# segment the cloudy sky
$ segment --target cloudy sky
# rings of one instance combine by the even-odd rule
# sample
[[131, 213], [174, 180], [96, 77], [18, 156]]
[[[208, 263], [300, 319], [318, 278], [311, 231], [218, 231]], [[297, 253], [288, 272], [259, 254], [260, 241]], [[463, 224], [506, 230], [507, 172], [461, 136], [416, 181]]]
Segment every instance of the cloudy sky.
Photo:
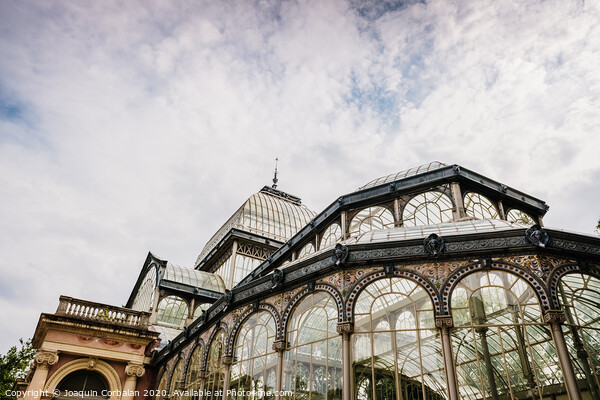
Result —
[[425, 2], [384, 0], [252, 1], [31, 1], [1, 0], [0, 9], [0, 318], [3, 322], [0, 351], [33, 334], [40, 312], [54, 312], [61, 294], [117, 305], [125, 303], [148, 251], [178, 264], [191, 266], [208, 238], [249, 196], [271, 180], [275, 157], [279, 157], [279, 188], [299, 196], [313, 210], [320, 211], [339, 196], [377, 177], [435, 160], [456, 163], [547, 201], [550, 206], [545, 225], [591, 234], [600, 215], [600, 7], [596, 1], [549, 0], [543, 1], [434, 0]]

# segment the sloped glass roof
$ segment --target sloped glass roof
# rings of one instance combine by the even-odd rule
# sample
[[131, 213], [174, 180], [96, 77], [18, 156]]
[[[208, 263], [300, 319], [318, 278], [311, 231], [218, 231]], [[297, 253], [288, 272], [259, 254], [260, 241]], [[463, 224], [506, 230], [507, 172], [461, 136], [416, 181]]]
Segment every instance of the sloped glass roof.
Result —
[[441, 236], [448, 236], [462, 234], [478, 233], [518, 229], [531, 227], [530, 225], [502, 220], [494, 219], [485, 219], [481, 220], [471, 220], [465, 221], [444, 223], [424, 226], [404, 227], [370, 231], [351, 238], [344, 242], [350, 244], [383, 242], [392, 241], [407, 240], [419, 238], [424, 238], [434, 233]]
[[163, 348], [170, 342], [178, 336], [182, 331], [182, 329], [180, 329], [159, 325], [152, 325], [151, 329], [152, 329], [160, 333], [159, 339], [161, 340], [160, 344], [158, 348], [159, 350]]
[[441, 168], [448, 165], [437, 161], [435, 161], [430, 163], [422, 165], [385, 176], [375, 179], [360, 187], [355, 190], [358, 191], [402, 179], [407, 177], [416, 175]]
[[[208, 254], [226, 235], [230, 230], [234, 228], [264, 236], [284, 243], [314, 218], [316, 214], [300, 203], [299, 199], [281, 192], [272, 189], [268, 190], [263, 189], [249, 198], [217, 232], [207, 243], [198, 257], [196, 262], [197, 266]], [[280, 192], [282, 196], [276, 195]]]
[[182, 267], [168, 262], [164, 274], [163, 279], [175, 282], [181, 283], [211, 291], [225, 293], [225, 286], [222, 278], [218, 275], [203, 271], [200, 271], [185, 267]]

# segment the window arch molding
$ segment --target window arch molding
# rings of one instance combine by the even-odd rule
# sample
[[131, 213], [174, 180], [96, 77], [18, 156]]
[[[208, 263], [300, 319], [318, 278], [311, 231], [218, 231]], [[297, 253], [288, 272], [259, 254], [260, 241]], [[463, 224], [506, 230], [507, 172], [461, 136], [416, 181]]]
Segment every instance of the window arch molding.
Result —
[[281, 321], [281, 317], [275, 307], [268, 303], [260, 303], [257, 309], [250, 308], [240, 316], [237, 323], [233, 327], [228, 337], [225, 356], [233, 356], [233, 352], [240, 328], [252, 315], [260, 311], [267, 311], [274, 319], [276, 327], [276, 333], [275, 340], [283, 339], [283, 331]]
[[185, 361], [184, 376], [186, 385], [188, 384], [187, 380], [189, 369], [193, 361], [193, 356], [197, 349], [201, 349], [202, 353], [202, 358], [200, 359], [200, 363], [199, 368], [202, 369], [202, 360], [204, 357], [204, 353], [206, 349], [204, 341], [200, 338], [196, 343], [191, 349], [187, 358]]
[[[51, 393], [55, 390], [61, 381], [71, 373], [81, 370], [87, 370], [90, 359], [88, 358], [81, 358], [69, 362], [60, 367], [48, 380], [45, 385], [44, 390]], [[121, 381], [117, 372], [110, 364], [102, 360], [97, 360], [96, 364], [93, 370], [101, 374], [106, 380], [112, 395], [109, 399], [117, 399], [120, 398], [112, 393], [118, 393], [122, 390]]]
[[[382, 204], [378, 205], [366, 206], [356, 211], [347, 222], [347, 231], [349, 235], [356, 235], [375, 229], [386, 229], [393, 228], [398, 222], [396, 218], [394, 210], [387, 205]], [[373, 227], [372, 221], [379, 221], [383, 227]], [[368, 226], [364, 231], [361, 227], [368, 221]], [[357, 218], [360, 218], [363, 213], [362, 218], [357, 223]]]
[[[201, 366], [202, 370], [206, 371], [207, 364], [208, 358], [210, 351], [210, 349], [216, 336], [218, 335], [220, 331], [223, 331], [225, 340], [229, 337], [229, 331], [227, 326], [224, 322], [220, 322], [219, 324], [214, 327], [206, 343], [205, 351], [203, 355]], [[226, 343], [223, 343], [223, 346], [226, 346]]]
[[598, 272], [598, 268], [586, 268], [584, 265], [583, 269], [579, 264], [575, 263], [568, 263], [560, 266], [553, 271], [548, 279], [550, 296], [552, 303], [554, 309], [560, 309], [560, 302], [558, 296], [558, 286], [561, 279], [566, 275], [572, 273], [578, 273], [591, 276], [595, 278], [600, 279], [600, 273]]
[[514, 222], [526, 224], [531, 225], [536, 224], [535, 219], [533, 216], [520, 209], [515, 207], [512, 207], [505, 211], [505, 219], [510, 222]]
[[378, 280], [393, 277], [405, 278], [415, 283], [421, 287], [427, 292], [434, 307], [434, 315], [439, 315], [442, 310], [440, 297], [434, 285], [425, 277], [417, 272], [395, 269], [391, 275], [389, 275], [383, 270], [372, 273], [364, 277], [355, 284], [346, 301], [346, 311], [345, 320], [350, 321], [354, 321], [354, 310], [356, 303], [356, 301], [362, 291], [370, 284]]
[[[159, 297], [157, 304], [157, 321], [167, 324], [178, 325], [181, 327], [185, 326], [187, 320], [190, 314], [190, 302], [186, 299], [173, 293], [167, 293]], [[167, 314], [166, 310], [168, 306], [174, 307], [174, 303], [179, 303], [176, 310], [172, 307]], [[178, 314], [182, 306], [184, 306], [185, 313]], [[161, 314], [161, 306], [165, 308]], [[160, 318], [168, 319], [168, 321], [164, 321]], [[175, 310], [175, 314], [173, 314], [172, 310]], [[180, 322], [173, 322], [178, 320]]]
[[344, 304], [342, 294], [334, 287], [327, 284], [316, 284], [313, 291], [306, 287], [294, 296], [286, 308], [283, 315], [282, 322], [284, 336], [287, 335], [289, 319], [298, 304], [300, 304], [304, 298], [313, 293], [320, 291], [326, 292], [333, 297], [338, 309], [338, 323], [344, 322]]
[[498, 203], [486, 196], [478, 192], [472, 191], [468, 191], [463, 194], [463, 201], [466, 214], [470, 217], [477, 219], [500, 219]]
[[446, 283], [441, 287], [440, 292], [443, 308], [443, 315], [452, 315], [451, 302], [451, 297], [454, 290], [463, 278], [476, 272], [497, 270], [507, 272], [520, 278], [528, 285], [529, 285], [536, 295], [542, 312], [542, 314], [552, 309], [552, 306], [549, 292], [544, 282], [532, 272], [525, 269], [517, 265], [502, 261], [504, 262], [492, 262], [488, 268], [479, 262], [464, 266], [451, 273], [446, 280]]
[[[418, 226], [422, 224], [413, 223], [407, 224], [406, 222], [417, 218], [416, 213], [425, 206], [426, 212], [429, 204], [433, 204], [439, 209], [440, 217], [440, 221], [427, 221], [426, 225], [450, 222], [453, 220], [453, 214], [456, 206], [452, 195], [438, 188], [435, 188], [431, 190], [414, 194], [406, 201], [402, 201], [399, 213], [401, 220], [402, 226]], [[410, 211], [409, 205], [414, 208], [411, 218], [408, 218], [409, 216], [405, 214]], [[447, 221], [441, 220], [446, 212]], [[416, 207], [412, 203], [413, 201], [419, 202]], [[448, 204], [443, 204], [445, 202]]]

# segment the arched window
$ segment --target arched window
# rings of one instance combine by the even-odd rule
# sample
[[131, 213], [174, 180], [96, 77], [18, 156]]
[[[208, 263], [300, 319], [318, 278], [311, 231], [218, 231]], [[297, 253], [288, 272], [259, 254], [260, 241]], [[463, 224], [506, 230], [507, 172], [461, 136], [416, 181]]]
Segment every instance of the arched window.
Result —
[[471, 274], [460, 280], [452, 293], [451, 300], [454, 327], [452, 331], [452, 340], [459, 392], [461, 399], [503, 398], [512, 399], [547, 399], [554, 395], [566, 395], [562, 374], [558, 364], [556, 352], [548, 326], [541, 323], [541, 310], [535, 292], [523, 279], [503, 271], [485, 271]]
[[559, 285], [559, 300], [566, 316], [566, 326], [565, 339], [572, 350], [569, 351], [579, 383], [580, 390], [589, 392], [590, 398], [600, 398], [600, 280], [591, 276], [576, 273], [566, 275], [561, 278]]
[[235, 351], [235, 359], [231, 369], [231, 378], [230, 389], [237, 392], [236, 398], [251, 399], [259, 399], [267, 397], [265, 392], [273, 392], [275, 388], [275, 373], [277, 366], [277, 355], [272, 348], [276, 332], [275, 321], [271, 314], [265, 311], [260, 311], [250, 316], [242, 325], [237, 335]]
[[313, 244], [311, 243], [307, 243], [306, 245], [302, 247], [300, 251], [298, 253], [298, 259], [302, 258], [314, 253], [315, 252], [315, 248]]
[[168, 374], [166, 370], [165, 373], [164, 371], [157, 387], [157, 390], [155, 395], [155, 399], [157, 400], [168, 399], [167, 384], [168, 386]]
[[498, 212], [496, 208], [488, 198], [475, 192], [470, 192], [465, 195], [464, 199], [464, 203], [465, 211], [469, 216], [478, 219], [495, 219], [499, 218]]
[[222, 358], [224, 351], [224, 331], [220, 330], [215, 336], [210, 345], [207, 362], [206, 371], [205, 400], [220, 400], [222, 397], [215, 396], [215, 392], [222, 391], [224, 382], [224, 365], [222, 362]]
[[392, 213], [387, 208], [380, 206], [366, 208], [358, 212], [351, 221], [349, 232], [352, 235], [363, 233], [373, 230], [380, 229], [388, 229], [394, 227], [394, 218]]
[[180, 327], [184, 327], [188, 314], [188, 307], [186, 302], [182, 299], [176, 296], [167, 296], [160, 301], [158, 306], [157, 321], [164, 324], [168, 324]]
[[446, 387], [440, 339], [435, 328], [432, 303], [428, 294], [422, 287], [411, 281], [403, 278], [385, 278], [374, 282], [363, 289], [356, 301], [354, 314], [355, 330], [353, 337], [353, 358], [352, 367], [354, 376], [355, 398], [360, 400], [383, 399], [446, 399]]
[[512, 209], [507, 213], [506, 218], [509, 222], [514, 222], [532, 225], [535, 224], [534, 220], [526, 213], [520, 210], [516, 209]]
[[285, 352], [283, 390], [294, 392], [292, 397], [310, 400], [325, 399], [323, 400], [341, 399], [342, 375], [341, 336], [336, 332], [338, 309], [332, 296], [325, 292], [316, 292], [309, 295], [298, 304], [291, 315], [288, 325], [288, 342], [291, 348]]
[[109, 386], [106, 380], [101, 374], [94, 371], [83, 370], [79, 370], [69, 374], [58, 384], [57, 389], [61, 393], [55, 398], [62, 399], [89, 399], [93, 400], [98, 399], [107, 399], [109, 398], [108, 394]]
[[197, 400], [201, 398], [200, 394], [201, 384], [201, 367], [202, 359], [204, 355], [204, 349], [202, 345], [197, 345], [192, 353], [187, 369], [187, 373], [185, 383], [185, 390], [188, 394], [187, 398], [193, 400]]
[[435, 224], [452, 221], [452, 217], [453, 207], [451, 199], [446, 195], [437, 191], [431, 191], [417, 195], [410, 200], [406, 205], [403, 212], [403, 225], [408, 227]]
[[169, 395], [169, 399], [178, 400], [182, 398], [183, 386], [184, 382], [183, 380], [184, 366], [183, 360], [179, 360], [176, 365], [172, 374]]
[[323, 233], [320, 243], [319, 249], [323, 249], [334, 245], [341, 239], [342, 235], [341, 226], [337, 223], [333, 223], [327, 227]]
[[132, 305], [132, 309], [140, 311], [149, 311], [153, 305], [153, 301], [155, 293], [156, 283], [156, 268], [152, 267], [147, 271], [144, 277], [142, 283], [138, 289], [138, 291]]

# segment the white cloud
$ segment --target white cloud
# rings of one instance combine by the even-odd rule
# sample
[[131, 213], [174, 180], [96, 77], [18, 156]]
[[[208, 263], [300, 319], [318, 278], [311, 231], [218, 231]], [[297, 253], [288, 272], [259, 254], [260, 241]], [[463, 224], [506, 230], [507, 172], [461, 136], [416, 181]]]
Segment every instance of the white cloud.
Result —
[[0, 196], [0, 252], [2, 259], [1, 319], [15, 321], [0, 343], [0, 353], [22, 336], [30, 336], [40, 310], [52, 312], [61, 293], [119, 305], [126, 301], [148, 250], [177, 263], [191, 266], [207, 239], [246, 198], [271, 180], [274, 157], [280, 158], [280, 188], [300, 196], [317, 212], [337, 198], [376, 177], [434, 160], [458, 163], [546, 200], [552, 206], [546, 224], [591, 233], [599, 214], [595, 206], [598, 197], [600, 104], [600, 12], [597, 4], [572, 2], [446, 2], [353, 2], [331, 1], [135, 2], [0, 2]]

